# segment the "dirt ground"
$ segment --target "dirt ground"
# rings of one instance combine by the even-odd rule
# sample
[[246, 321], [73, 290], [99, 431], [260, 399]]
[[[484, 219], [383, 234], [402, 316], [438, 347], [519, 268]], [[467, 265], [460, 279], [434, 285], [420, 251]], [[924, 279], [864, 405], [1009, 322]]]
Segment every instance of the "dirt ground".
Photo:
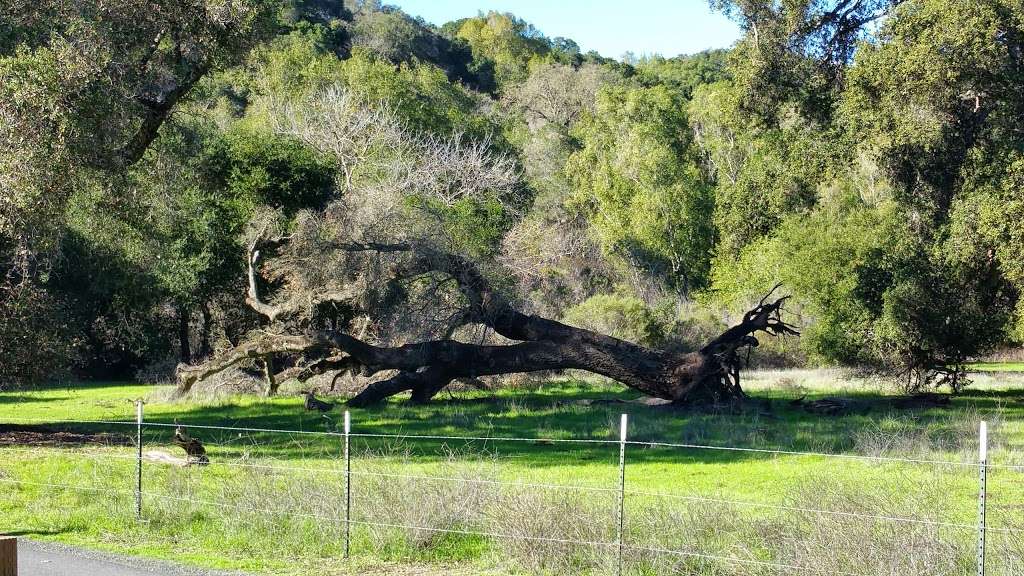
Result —
[[104, 432], [97, 433], [81, 432], [72, 432], [57, 430], [43, 426], [25, 426], [0, 424], [0, 446], [8, 445], [25, 446], [63, 446], [96, 445], [115, 446], [134, 445], [134, 439], [130, 436]]

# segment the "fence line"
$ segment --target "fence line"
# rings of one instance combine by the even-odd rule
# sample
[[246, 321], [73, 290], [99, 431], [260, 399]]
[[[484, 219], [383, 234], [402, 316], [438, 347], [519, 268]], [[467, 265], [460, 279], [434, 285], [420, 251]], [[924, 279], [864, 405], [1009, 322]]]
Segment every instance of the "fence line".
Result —
[[951, 461], [880, 456], [834, 453], [749, 448], [679, 443], [655, 442], [630, 441], [626, 443], [655, 448], [673, 448], [740, 452], [759, 453], [777, 455], [787, 455], [877, 461], [888, 462], [897, 462], [951, 466], [976, 467], [977, 463], [962, 461]]
[[[896, 522], [975, 530], [978, 526], [973, 524], [946, 522], [914, 517], [894, 516], [811, 508], [700, 496], [696, 495], [626, 489], [624, 493], [630, 495], [677, 499], [688, 501], [761, 508], [787, 511]], [[491, 485], [514, 488], [532, 488], [611, 493], [618, 493], [620, 489], [614, 488], [573, 484], [559, 484], [493, 480], [446, 476], [359, 471], [354, 470], [349, 473], [354, 476], [393, 478]], [[254, 464], [222, 461], [211, 461], [209, 465], [280, 471], [291, 471], [342, 474], [346, 472], [341, 468], [297, 467]], [[131, 455], [78, 453], [73, 456], [98, 460], [109, 458], [135, 461], [136, 457]], [[988, 527], [987, 532], [1024, 533], [1022, 529]], [[177, 466], [173, 463], [157, 460], [149, 460], [151, 464], [169, 467]], [[9, 448], [15, 451], [34, 453], [31, 449]]]
[[[533, 488], [560, 489], [573, 491], [618, 492], [618, 488], [612, 488], [580, 484], [561, 484], [492, 480], [451, 476], [442, 476], [419, 474], [405, 474], [382, 472], [358, 471], [353, 470], [348, 473], [354, 476], [414, 479], [432, 481], [444, 481], [505, 486], [517, 488]], [[205, 466], [220, 466], [266, 470], [323, 473], [328, 473], [341, 475], [345, 474], [344, 468], [284, 466], [225, 461], [211, 461]], [[77, 452], [70, 456], [95, 460], [112, 459], [136, 461], [138, 456], [127, 454], [106, 454]], [[5, 447], [0, 444], [0, 450], [5, 450], [43, 456], [43, 454], [36, 450], [18, 447]], [[172, 462], [145, 459], [150, 464], [172, 467], [178, 465]]]
[[[943, 460], [853, 454], [711, 445], [705, 444], [626, 440], [627, 445], [655, 448], [670, 448], [740, 452], [790, 456], [799, 456], [932, 465], [974, 468], [979, 465], [973, 461]], [[368, 433], [351, 432], [349, 437], [406, 440], [425, 440], [471, 442], [519, 442], [543, 444], [597, 444], [617, 447], [621, 441], [613, 439], [477, 436], [431, 435]], [[174, 428], [180, 426], [184, 428], [279, 434], [313, 435], [343, 438], [344, 432], [206, 425], [182, 423], [144, 422], [144, 427], [159, 427]], [[72, 424], [90, 425], [99, 424], [137, 426], [136, 421], [99, 420], [64, 420], [4, 419], [9, 422], [30, 425], [47, 425]], [[1009, 469], [1024, 471], [1024, 465], [988, 463], [986, 467]]]
[[[616, 542], [606, 542], [575, 539], [500, 533], [496, 532], [427, 527], [403, 524], [357, 520], [350, 520], [350, 524], [440, 533], [481, 536], [496, 538], [562, 544], [583, 545], [612, 548], [620, 545]], [[726, 562], [757, 565], [819, 573], [827, 573], [845, 576], [866, 576], [861, 574], [806, 566], [784, 564], [684, 551], [623, 544], [622, 548], [639, 551], [670, 554]], [[145, 496], [152, 498], [233, 509], [274, 516], [277, 512], [256, 507], [202, 499], [161, 494], [149, 493]], [[133, 495], [135, 491], [61, 484], [33, 482], [0, 478], [1, 482], [70, 489], [122, 495]], [[332, 522], [336, 522], [340, 518], [321, 514], [288, 511], [287, 515]]]
[[[404, 524], [358, 520], [349, 520], [351, 524], [358, 525], [440, 533], [480, 536], [493, 538], [532, 541], [537, 542], [605, 547], [617, 547], [620, 543], [576, 539], [501, 533], [497, 532], [428, 527]], [[865, 576], [861, 574], [804, 566], [753, 560], [679, 550], [664, 549], [626, 544], [622, 544], [622, 548], [639, 551], [670, 554], [733, 563], [749, 564], [793, 570], [835, 574], [843, 576]], [[273, 511], [251, 506], [186, 497], [161, 494], [145, 494], [152, 498], [233, 509], [272, 516], [279, 514]], [[133, 495], [135, 491], [49, 483], [43, 483], [0, 478], [2, 482], [79, 490], [122, 495]], [[339, 517], [309, 513], [288, 511], [287, 515], [332, 522], [338, 521]]]
[[74, 485], [18, 480], [7, 478], [0, 478], [0, 483], [27, 485], [34, 486], [58, 488], [87, 491], [110, 494], [127, 495], [135, 495], [135, 490], [128, 490], [112, 488], [106, 488], [92, 487], [80, 485]]
[[[359, 526], [365, 526], [447, 534], [459, 534], [469, 536], [483, 536], [494, 538], [540, 542], [608, 547], [618, 546], [618, 542], [604, 542], [566, 538], [556, 538], [545, 536], [531, 536], [471, 530], [462, 530], [450, 528], [438, 528], [357, 520], [351, 520], [350, 523]], [[847, 572], [803, 566], [783, 564], [726, 557], [684, 550], [676, 550], [624, 544], [623, 548], [661, 553], [669, 553], [687, 557], [741, 564], [747, 564], [792, 570], [800, 570], [809, 572], [835, 574], [842, 576], [866, 576], [858, 573]], [[273, 511], [255, 507], [214, 501], [153, 494], [158, 498], [232, 508], [274, 515]], [[291, 516], [327, 521], [337, 521], [337, 518], [303, 512], [289, 512]]]
[[528, 482], [491, 480], [443, 476], [387, 473], [356, 471], [351, 471], [352, 476], [388, 477], [393, 478], [418, 479], [432, 481], [449, 481], [454, 482], [504, 486], [516, 488], [529, 488], [560, 489], [574, 491], [603, 492], [618, 493], [619, 489], [605, 487], [569, 484], [534, 483]]
[[[766, 449], [660, 442], [627, 441], [627, 415], [622, 413], [618, 440], [464, 436], [375, 434], [351, 432], [349, 414], [347, 410], [344, 414], [344, 433], [201, 425], [183, 425], [196, 429], [318, 435], [343, 438], [345, 469], [345, 557], [348, 557], [350, 527], [353, 523], [396, 528], [477, 535], [496, 538], [515, 538], [616, 547], [617, 573], [621, 576], [624, 540], [626, 446], [712, 450], [779, 455], [788, 455], [951, 466], [978, 466], [979, 475], [977, 576], [985, 576], [985, 536], [987, 531], [1018, 532], [1012, 529], [992, 529], [986, 525], [986, 473], [989, 466], [987, 459], [987, 426], [983, 420], [980, 425], [979, 460], [978, 464], [966, 462]], [[618, 494], [616, 510], [616, 543], [560, 540], [493, 533], [429, 528], [351, 520], [351, 472], [349, 443], [351, 437], [421, 440], [510, 442], [597, 444], [602, 445], [619, 444], [619, 486], [617, 490], [605, 489]], [[142, 519], [143, 426], [178, 427], [177, 423], [143, 423], [143, 404], [140, 399], [136, 404], [136, 422], [68, 420], [61, 422], [78, 424], [135, 425], [137, 429], [135, 444], [137, 448], [137, 484], [134, 492], [137, 517]], [[912, 518], [832, 511], [777, 505], [760, 505], [769, 508], [821, 514], [830, 514], [959, 528], [973, 528], [969, 525]], [[756, 564], [780, 568], [849, 574], [837, 571], [680, 551], [649, 548], [648, 551], [707, 558], [721, 561]], [[659, 497], [672, 497], [690, 500], [756, 506], [756, 503], [661, 493], [630, 491], [630, 493]], [[114, 493], [118, 490], [22, 481], [0, 478], [2, 482]], [[472, 480], [448, 477], [375, 473], [364, 473], [369, 475], [451, 481]], [[481, 483], [526, 486], [531, 484], [476, 480]], [[193, 502], [221, 506], [227, 505], [211, 501], [185, 499]], [[543, 487], [574, 488], [567, 485], [547, 485]], [[153, 493], [152, 497], [181, 499]], [[272, 511], [247, 508], [252, 511], [268, 513]], [[644, 550], [630, 544], [629, 549]], [[44, 423], [51, 426], [58, 423], [53, 421]], [[1022, 468], [1004, 465], [999, 467]]]

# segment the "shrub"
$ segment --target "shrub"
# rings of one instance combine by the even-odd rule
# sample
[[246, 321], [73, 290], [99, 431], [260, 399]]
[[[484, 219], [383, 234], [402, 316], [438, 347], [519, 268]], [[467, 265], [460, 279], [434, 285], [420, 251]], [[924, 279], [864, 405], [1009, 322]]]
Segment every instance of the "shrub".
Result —
[[668, 327], [665, 319], [638, 298], [619, 294], [598, 294], [567, 310], [563, 319], [569, 324], [644, 345], [658, 345], [664, 341]]

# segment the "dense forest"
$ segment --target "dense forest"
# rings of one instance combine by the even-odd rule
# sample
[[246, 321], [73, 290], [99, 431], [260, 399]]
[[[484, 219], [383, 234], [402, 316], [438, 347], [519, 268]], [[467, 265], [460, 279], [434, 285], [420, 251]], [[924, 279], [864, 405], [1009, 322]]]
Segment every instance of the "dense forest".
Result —
[[[490, 344], [578, 337], [598, 349], [692, 351], [709, 347], [759, 306], [777, 337], [736, 341], [759, 346], [743, 362], [782, 365], [848, 364], [885, 372], [911, 390], [963, 384], [963, 363], [1024, 339], [1024, 1], [1013, 0], [712, 0], [711, 5], [737, 21], [745, 35], [731, 48], [675, 57], [605, 58], [565, 38], [550, 38], [513, 14], [483, 13], [436, 27], [378, 2], [330, 0], [13, 0], [0, 13], [0, 385], [67, 379], [196, 379], [231, 364], [266, 373], [269, 385], [315, 371], [344, 370], [367, 349], [401, 351], [410, 343]], [[516, 352], [498, 371], [444, 371], [436, 385], [483, 374], [588, 366], [551, 360], [553, 352], [534, 341], [535, 364]], [[328, 343], [295, 340], [314, 329], [340, 335]], [[422, 365], [399, 376], [422, 380], [435, 368]], [[458, 358], [456, 347], [417, 352]], [[776, 285], [785, 302], [764, 300]], [[405, 359], [375, 367], [403, 370]]]

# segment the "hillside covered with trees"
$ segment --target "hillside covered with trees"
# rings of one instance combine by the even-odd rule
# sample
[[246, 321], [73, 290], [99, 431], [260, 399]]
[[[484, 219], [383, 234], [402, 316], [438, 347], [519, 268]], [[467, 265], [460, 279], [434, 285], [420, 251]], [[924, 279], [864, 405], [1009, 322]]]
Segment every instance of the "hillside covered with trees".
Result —
[[378, 386], [367, 402], [407, 389], [427, 399], [455, 379], [537, 370], [588, 369], [656, 395], [680, 398], [690, 391], [656, 389], [720, 372], [726, 393], [747, 360], [764, 364], [842, 364], [882, 370], [913, 390], [962, 384], [965, 361], [1024, 342], [1024, 9], [1021, 0], [711, 0], [740, 24], [745, 36], [732, 48], [685, 56], [614, 60], [583, 52], [571, 38], [550, 38], [513, 14], [485, 13], [436, 27], [383, 4], [334, 0], [142, 0], [121, 2], [14, 1], [0, 13], [0, 386], [54, 379], [176, 378], [184, 386], [231, 366], [266, 373], [268, 386], [322, 372], [355, 373]]

